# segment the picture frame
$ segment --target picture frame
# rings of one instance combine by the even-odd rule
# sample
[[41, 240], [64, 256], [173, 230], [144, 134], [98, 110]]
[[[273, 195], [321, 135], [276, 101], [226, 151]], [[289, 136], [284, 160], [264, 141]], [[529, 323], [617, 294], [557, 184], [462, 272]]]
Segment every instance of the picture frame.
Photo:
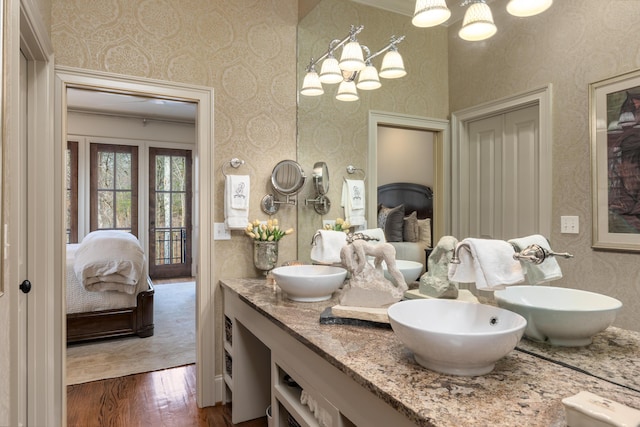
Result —
[[589, 101], [590, 123], [593, 221], [592, 232], [592, 245], [594, 249], [640, 252], [640, 70], [631, 72], [589, 84]]

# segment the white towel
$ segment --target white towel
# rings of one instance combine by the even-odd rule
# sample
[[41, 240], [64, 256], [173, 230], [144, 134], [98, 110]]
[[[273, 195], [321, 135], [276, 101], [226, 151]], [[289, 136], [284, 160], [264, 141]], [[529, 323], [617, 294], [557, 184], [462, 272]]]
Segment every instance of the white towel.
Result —
[[314, 238], [313, 245], [311, 251], [311, 260], [318, 263], [326, 264], [341, 263], [340, 253], [342, 248], [347, 245], [347, 237], [346, 232], [330, 230], [318, 230], [317, 234]]
[[[534, 264], [530, 262], [521, 262], [524, 269], [526, 281], [532, 285], [538, 284], [555, 280], [562, 278], [562, 272], [558, 263], [555, 257], [548, 257], [540, 264]], [[508, 240], [519, 252], [531, 245], [536, 244], [550, 251], [551, 249], [547, 240], [543, 235], [532, 235], [524, 237]]]
[[227, 175], [225, 179], [225, 201], [224, 208], [226, 228], [230, 230], [238, 230], [245, 229], [249, 221], [249, 206], [250, 184], [250, 177], [243, 175]]
[[365, 202], [365, 190], [364, 181], [360, 180], [352, 180], [344, 179], [342, 193], [341, 205], [344, 209], [345, 218], [351, 225], [356, 226], [364, 225], [366, 223], [365, 212], [366, 203]]
[[514, 250], [512, 245], [502, 240], [467, 238], [461, 242], [469, 246], [462, 246], [458, 252], [460, 264], [449, 264], [448, 276], [451, 281], [466, 283], [475, 282], [477, 290], [491, 290], [502, 289], [506, 286], [524, 282], [524, 274], [520, 262], [513, 258]]

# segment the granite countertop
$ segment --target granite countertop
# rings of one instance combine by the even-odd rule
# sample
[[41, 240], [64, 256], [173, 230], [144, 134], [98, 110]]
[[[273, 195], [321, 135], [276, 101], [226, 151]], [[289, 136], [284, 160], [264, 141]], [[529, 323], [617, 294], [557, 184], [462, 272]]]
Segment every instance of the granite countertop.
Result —
[[[640, 410], [640, 392], [635, 389], [614, 384], [563, 363], [557, 363], [537, 356], [521, 342], [524, 352], [516, 349], [497, 362], [494, 370], [486, 375], [474, 377], [460, 377], [436, 373], [422, 367], [415, 362], [410, 351], [398, 340], [390, 329], [355, 326], [319, 324], [320, 313], [326, 308], [335, 305], [339, 299], [337, 292], [331, 300], [315, 303], [297, 303], [285, 298], [278, 287], [276, 291], [262, 279], [222, 279], [221, 284], [239, 295], [242, 300], [355, 381], [420, 426], [513, 426], [517, 425], [538, 426], [566, 426], [565, 415], [561, 399], [585, 390]], [[578, 355], [574, 351], [573, 360], [587, 361], [593, 355], [589, 350]], [[547, 351], [545, 357], [552, 358], [555, 351]], [[622, 363], [617, 358], [612, 366]], [[622, 357], [627, 353], [622, 351], [618, 354]]]

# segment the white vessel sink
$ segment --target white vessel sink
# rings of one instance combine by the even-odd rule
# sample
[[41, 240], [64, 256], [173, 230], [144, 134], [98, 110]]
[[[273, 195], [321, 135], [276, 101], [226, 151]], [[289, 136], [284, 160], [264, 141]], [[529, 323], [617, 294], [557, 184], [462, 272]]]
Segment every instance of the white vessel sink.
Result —
[[286, 294], [289, 299], [302, 302], [310, 302], [321, 301], [329, 299], [336, 290], [340, 288], [346, 278], [347, 270], [341, 267], [321, 265], [294, 265], [278, 267], [271, 271], [275, 279], [276, 283]]
[[469, 376], [482, 375], [492, 371], [497, 361], [513, 350], [521, 338], [526, 326], [526, 320], [521, 316], [513, 312], [492, 306], [462, 301], [438, 299], [416, 299], [399, 302], [388, 308], [388, 315], [392, 327], [399, 340], [414, 353], [414, 357], [417, 363], [433, 371], [452, 375]]
[[[419, 278], [423, 268], [423, 264], [414, 261], [406, 260], [396, 260], [396, 266], [403, 276], [407, 285], [415, 281]], [[384, 272], [385, 278], [389, 280], [393, 283], [397, 285], [394, 280], [389, 273], [386, 265], [383, 261], [382, 265]]]
[[594, 335], [604, 330], [612, 324], [622, 304], [619, 300], [603, 295], [591, 292], [567, 288], [547, 286], [529, 286], [521, 285], [494, 292], [495, 298], [499, 306], [518, 313], [527, 319], [528, 324], [524, 335], [535, 341], [546, 342], [555, 346], [585, 346], [590, 344]]

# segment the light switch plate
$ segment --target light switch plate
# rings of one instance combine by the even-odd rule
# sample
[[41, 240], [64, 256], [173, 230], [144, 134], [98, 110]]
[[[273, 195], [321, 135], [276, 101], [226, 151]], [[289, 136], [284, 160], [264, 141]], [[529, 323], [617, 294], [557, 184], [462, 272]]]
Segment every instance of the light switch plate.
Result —
[[230, 230], [227, 229], [224, 223], [214, 223], [214, 240], [230, 240], [231, 238]]
[[561, 216], [561, 233], [575, 234], [579, 234], [579, 216]]

